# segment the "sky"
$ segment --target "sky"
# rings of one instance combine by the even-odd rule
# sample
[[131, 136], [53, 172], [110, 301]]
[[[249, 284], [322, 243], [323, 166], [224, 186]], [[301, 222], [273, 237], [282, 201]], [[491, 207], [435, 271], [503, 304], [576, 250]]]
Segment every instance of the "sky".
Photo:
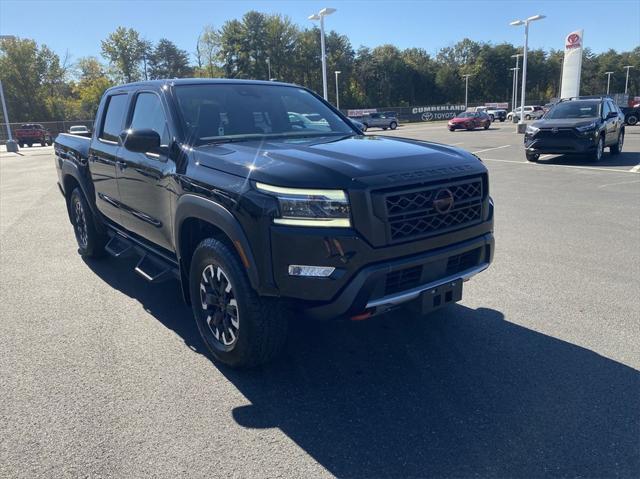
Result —
[[66, 1], [0, 0], [0, 34], [30, 38], [47, 45], [62, 56], [68, 51], [72, 60], [89, 55], [100, 56], [100, 42], [119, 26], [131, 27], [139, 31], [144, 38], [154, 42], [165, 36], [193, 55], [199, 33], [206, 24], [219, 27], [227, 20], [239, 18], [249, 10], [287, 15], [300, 26], [313, 26], [307, 17], [325, 7], [337, 8], [337, 12], [326, 18], [326, 28], [348, 36], [354, 49], [362, 45], [372, 47], [387, 43], [394, 44], [400, 48], [419, 47], [433, 55], [442, 47], [450, 46], [464, 38], [495, 43], [507, 42], [519, 45], [523, 44], [524, 28], [510, 26], [508, 22], [542, 13], [548, 17], [530, 25], [529, 48], [562, 49], [565, 35], [576, 29], [584, 29], [584, 45], [596, 52], [609, 50], [628, 51], [640, 44], [640, 0], [566, 0], [508, 1], [486, 0], [482, 1], [378, 0], [359, 1], [347, 0], [293, 0], [213, 1], [145, 0], [111, 1], [86, 0]]

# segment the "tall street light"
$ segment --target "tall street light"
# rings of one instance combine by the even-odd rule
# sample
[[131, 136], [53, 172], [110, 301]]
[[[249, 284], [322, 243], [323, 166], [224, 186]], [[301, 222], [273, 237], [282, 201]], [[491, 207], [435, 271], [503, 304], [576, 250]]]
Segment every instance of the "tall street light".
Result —
[[467, 110], [468, 104], [468, 81], [470, 76], [473, 76], [469, 74], [462, 75], [462, 76], [465, 80], [465, 110]]
[[336, 101], [336, 109], [340, 110], [339, 109], [339, 94], [338, 75], [342, 72], [340, 71], [335, 71], [335, 81]]
[[517, 20], [510, 22], [510, 25], [515, 26], [519, 26], [524, 25], [525, 29], [525, 37], [523, 53], [523, 71], [522, 82], [521, 105], [521, 112], [517, 130], [520, 133], [524, 133], [526, 128], [526, 124], [524, 120], [525, 93], [526, 87], [527, 62], [528, 40], [529, 23], [535, 21], [545, 18], [545, 16], [540, 14], [528, 18], [524, 20]]
[[628, 92], [628, 86], [629, 74], [629, 70], [634, 67], [632, 65], [623, 66], [625, 70], [626, 68], [625, 92], [624, 90], [625, 96]]
[[[518, 98], [517, 92], [518, 86], [518, 77], [520, 68], [519, 67], [519, 60], [524, 54], [518, 53], [511, 56], [511, 58], [516, 58], [516, 64], [514, 72], [514, 81], [513, 94], [512, 109], [514, 112], [517, 104]], [[516, 123], [516, 117], [514, 113], [513, 118], [513, 122]]]
[[[510, 68], [510, 69], [513, 73], [512, 86], [512, 97], [511, 106], [513, 111], [515, 111], [515, 106], [517, 102], [517, 79], [518, 71], [521, 69], [518, 67]], [[514, 117], [513, 121], [515, 122], [515, 114]]]
[[609, 71], [604, 73], [607, 75], [607, 89], [606, 94], [609, 95], [610, 87], [610, 81], [611, 75], [615, 72]]
[[7, 152], [12, 152], [17, 153], [19, 150], [17, 142], [12, 138], [11, 128], [7, 111], [5, 99], [1, 79], [0, 82], [0, 102], [2, 103], [2, 107], [4, 118], [6, 124], [7, 132], [8, 139], [6, 145]]
[[267, 57], [266, 60], [266, 62], [268, 66], [268, 80], [271, 80], [271, 66], [270, 57]]
[[322, 68], [323, 90], [323, 96], [325, 100], [328, 100], [328, 94], [326, 72], [326, 60], [325, 45], [324, 22], [324, 17], [333, 13], [337, 10], [333, 8], [324, 8], [316, 14], [311, 15], [307, 18], [313, 21], [318, 20], [320, 21], [321, 41], [321, 52]]

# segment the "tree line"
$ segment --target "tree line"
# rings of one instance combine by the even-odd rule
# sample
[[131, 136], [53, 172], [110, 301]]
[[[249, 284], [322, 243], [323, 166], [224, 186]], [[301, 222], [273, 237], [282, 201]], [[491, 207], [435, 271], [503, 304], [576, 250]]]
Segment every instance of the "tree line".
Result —
[[[104, 89], [116, 84], [147, 79], [197, 77], [217, 77], [247, 79], [275, 79], [302, 85], [322, 92], [320, 31], [317, 27], [301, 28], [285, 16], [250, 11], [241, 18], [227, 21], [219, 28], [205, 26], [196, 40], [191, 53], [177, 47], [170, 39], [162, 38], [155, 44], [145, 39], [135, 29], [119, 27], [101, 42], [101, 58], [89, 56], [73, 61], [68, 53], [62, 58], [45, 45], [39, 45], [32, 39], [11, 38], [0, 40], [0, 72], [11, 120], [15, 122], [81, 119], [93, 118]], [[454, 45], [441, 48], [434, 57], [421, 48], [400, 49], [388, 43], [372, 48], [361, 46], [355, 49], [347, 36], [331, 31], [326, 34], [327, 69], [330, 101], [335, 102], [335, 71], [339, 71], [340, 106], [344, 108], [389, 107], [463, 102], [465, 86], [461, 76], [469, 73], [469, 104], [489, 101], [511, 101], [513, 56], [520, 51], [518, 46], [506, 43], [496, 44], [478, 42], [465, 38]], [[626, 52], [608, 51], [596, 54], [588, 49], [584, 51], [581, 91], [584, 96], [606, 92], [606, 71], [614, 71], [611, 81], [611, 92], [623, 92], [625, 80], [624, 65], [640, 66], [640, 46]], [[559, 93], [563, 51], [532, 49], [528, 53], [527, 98], [545, 102]], [[631, 69], [629, 92], [640, 94], [640, 71]]]

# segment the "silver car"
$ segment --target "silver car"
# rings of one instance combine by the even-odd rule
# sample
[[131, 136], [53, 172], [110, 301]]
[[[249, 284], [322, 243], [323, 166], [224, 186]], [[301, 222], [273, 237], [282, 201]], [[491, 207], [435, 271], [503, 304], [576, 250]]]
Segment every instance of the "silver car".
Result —
[[381, 113], [371, 113], [363, 115], [361, 122], [364, 126], [364, 132], [369, 128], [374, 127], [383, 128], [381, 129], [385, 130], [389, 129], [394, 130], [398, 127], [398, 122], [397, 117], [388, 115]]

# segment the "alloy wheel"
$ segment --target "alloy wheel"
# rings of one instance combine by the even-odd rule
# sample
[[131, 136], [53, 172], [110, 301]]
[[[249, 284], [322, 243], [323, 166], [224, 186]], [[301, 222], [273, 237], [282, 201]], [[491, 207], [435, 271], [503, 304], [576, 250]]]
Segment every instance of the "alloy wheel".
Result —
[[205, 321], [214, 339], [221, 349], [228, 350], [233, 348], [238, 339], [240, 323], [237, 302], [232, 285], [227, 275], [219, 265], [208, 264], [203, 271], [200, 283], [200, 295], [202, 311], [205, 317]]
[[76, 237], [80, 247], [85, 250], [88, 246], [88, 233], [86, 217], [82, 203], [78, 198], [74, 202], [74, 226]]

